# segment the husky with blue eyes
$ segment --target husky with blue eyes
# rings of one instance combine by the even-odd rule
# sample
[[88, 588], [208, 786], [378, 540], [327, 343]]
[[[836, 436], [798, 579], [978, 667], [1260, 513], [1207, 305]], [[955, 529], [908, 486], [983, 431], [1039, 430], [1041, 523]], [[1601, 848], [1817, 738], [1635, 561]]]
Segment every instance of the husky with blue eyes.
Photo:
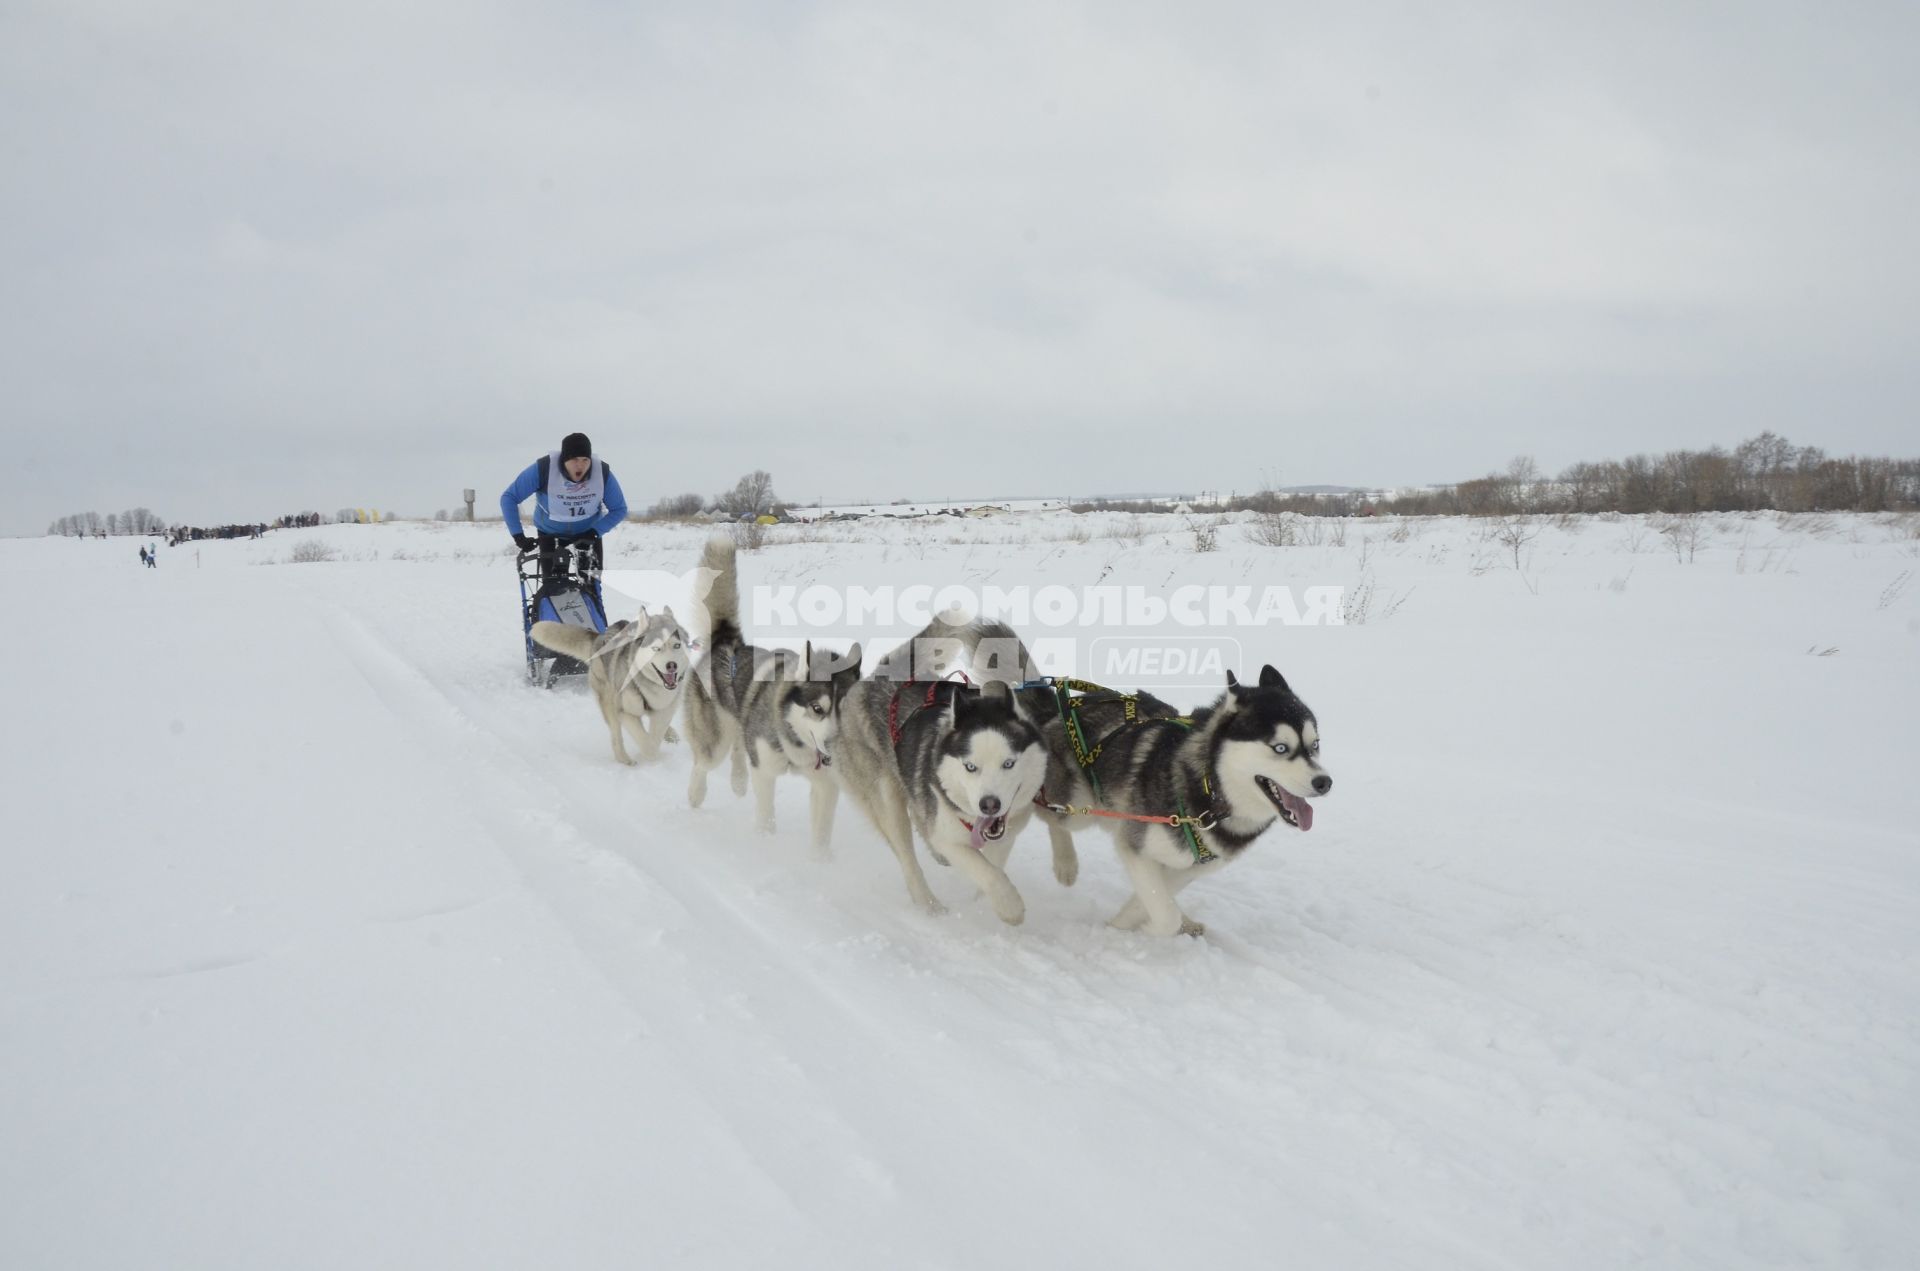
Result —
[[937, 862], [952, 865], [978, 887], [1003, 922], [1016, 925], [1025, 919], [1025, 903], [1004, 870], [1014, 841], [1033, 813], [1047, 773], [1048, 748], [1039, 728], [1024, 714], [1007, 684], [994, 681], [978, 687], [951, 682], [880, 678], [860, 681], [845, 699], [834, 772], [837, 779], [885, 838], [896, 855], [911, 897], [930, 912], [940, 911], [919, 864], [912, 839], [916, 829]]
[[1093, 766], [1108, 809], [1129, 815], [1178, 818], [1175, 824], [1146, 820], [1111, 819], [1108, 823], [1135, 893], [1109, 924], [1124, 930], [1146, 929], [1158, 935], [1203, 935], [1205, 928], [1182, 913], [1176, 894], [1198, 878], [1220, 871], [1277, 822], [1308, 832], [1315, 821], [1311, 800], [1331, 792], [1332, 778], [1320, 762], [1321, 745], [1317, 719], [1274, 667], [1263, 666], [1257, 685], [1241, 685], [1229, 671], [1223, 696], [1185, 720], [1155, 720], [1122, 730], [1104, 744]]

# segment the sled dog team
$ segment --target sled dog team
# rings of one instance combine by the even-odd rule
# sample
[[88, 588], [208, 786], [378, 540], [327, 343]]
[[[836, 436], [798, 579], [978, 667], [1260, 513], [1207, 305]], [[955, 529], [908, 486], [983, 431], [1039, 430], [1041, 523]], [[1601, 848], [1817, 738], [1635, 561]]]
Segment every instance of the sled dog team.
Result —
[[[547, 621], [532, 626], [534, 641], [584, 661], [618, 761], [633, 764], [628, 736], [647, 760], [657, 755], [683, 697], [692, 768], [688, 802], [697, 809], [706, 798], [708, 774], [725, 760], [736, 796], [754, 791], [757, 828], [773, 830], [775, 781], [790, 772], [809, 782], [812, 848], [827, 857], [836, 804], [844, 791], [891, 846], [913, 901], [939, 913], [915, 849], [916, 832], [935, 861], [965, 874], [1009, 925], [1023, 921], [1026, 904], [1004, 870], [1014, 841], [1032, 818], [1046, 823], [1057, 881], [1071, 886], [1079, 870], [1072, 834], [1097, 820], [1111, 830], [1134, 892], [1109, 925], [1166, 935], [1204, 932], [1178, 906], [1178, 893], [1198, 878], [1220, 871], [1277, 822], [1305, 832], [1314, 823], [1311, 800], [1330, 791], [1315, 716], [1270, 665], [1253, 685], [1228, 677], [1220, 698], [1187, 716], [1147, 694], [1125, 695], [1072, 681], [1041, 680], [1017, 635], [1001, 622], [937, 620], [865, 676], [859, 645], [844, 653], [756, 648], [741, 631], [734, 543], [718, 535], [704, 549], [711, 629], [698, 666], [689, 666], [695, 643], [668, 610], [613, 624], [603, 635]], [[964, 660], [982, 681], [978, 686], [946, 678]]]

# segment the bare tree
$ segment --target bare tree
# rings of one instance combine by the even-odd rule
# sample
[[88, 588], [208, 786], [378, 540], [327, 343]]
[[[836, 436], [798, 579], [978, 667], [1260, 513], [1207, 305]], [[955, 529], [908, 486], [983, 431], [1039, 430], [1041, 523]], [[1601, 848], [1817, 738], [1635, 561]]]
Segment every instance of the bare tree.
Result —
[[715, 507], [735, 519], [746, 516], [756, 517], [772, 511], [777, 501], [770, 474], [762, 470], [756, 470], [741, 478], [732, 490], [717, 496], [713, 501]]
[[1514, 511], [1524, 513], [1537, 510], [1541, 501], [1542, 489], [1542, 475], [1534, 458], [1529, 455], [1519, 455], [1510, 460], [1504, 475], [1508, 506]]
[[1521, 549], [1540, 534], [1540, 526], [1527, 517], [1518, 515], [1510, 515], [1497, 518], [1493, 521], [1490, 531], [1491, 537], [1511, 551], [1515, 570], [1519, 570], [1521, 565], [1520, 557]]

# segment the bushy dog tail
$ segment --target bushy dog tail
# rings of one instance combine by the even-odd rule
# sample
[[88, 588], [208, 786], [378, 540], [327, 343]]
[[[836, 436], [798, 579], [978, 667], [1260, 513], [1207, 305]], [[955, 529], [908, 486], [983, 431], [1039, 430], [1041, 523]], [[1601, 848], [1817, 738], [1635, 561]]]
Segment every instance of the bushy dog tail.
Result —
[[587, 628], [551, 621], [540, 621], [533, 624], [530, 635], [536, 643], [550, 650], [585, 661], [593, 654], [597, 635]]
[[710, 536], [704, 547], [700, 563], [701, 579], [709, 582], [704, 597], [698, 597], [704, 608], [707, 629], [705, 636], [708, 648], [743, 643], [743, 634], [739, 624], [739, 595], [736, 560], [737, 548], [731, 535], [722, 533]]
[[[951, 612], [939, 615], [900, 650], [888, 658], [889, 677], [924, 681], [942, 678], [963, 663], [977, 681], [1019, 684], [1039, 677], [1039, 670], [1029, 650], [1011, 626], [998, 620], [970, 620]], [[912, 667], [911, 676], [905, 673], [906, 666]]]

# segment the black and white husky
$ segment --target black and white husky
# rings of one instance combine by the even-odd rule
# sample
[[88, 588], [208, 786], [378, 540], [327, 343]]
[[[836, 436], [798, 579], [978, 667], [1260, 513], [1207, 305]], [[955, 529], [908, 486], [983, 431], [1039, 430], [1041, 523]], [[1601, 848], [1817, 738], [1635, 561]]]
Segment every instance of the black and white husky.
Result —
[[1332, 779], [1320, 762], [1321, 743], [1316, 717], [1271, 665], [1263, 667], [1256, 686], [1241, 685], [1229, 671], [1226, 690], [1215, 703], [1192, 714], [1190, 721], [1146, 720], [1108, 735], [1093, 766], [1107, 809], [1134, 815], [1179, 817], [1181, 825], [1118, 819], [1108, 821], [1135, 893], [1109, 924], [1128, 931], [1144, 927], [1155, 934], [1202, 934], [1205, 927], [1187, 918], [1176, 901], [1177, 894], [1196, 879], [1222, 869], [1276, 822], [1307, 832], [1315, 820], [1311, 800], [1331, 791]]
[[732, 539], [716, 535], [704, 548], [702, 566], [713, 579], [705, 601], [711, 626], [706, 657], [694, 669], [686, 703], [687, 738], [693, 761], [688, 797], [693, 808], [705, 802], [708, 773], [730, 755], [732, 788], [737, 795], [746, 793], [749, 770], [756, 803], [756, 828], [768, 833], [774, 829], [774, 786], [780, 775], [797, 773], [810, 783], [811, 838], [816, 856], [828, 856], [838, 787], [831, 772], [842, 696], [860, 674], [860, 646], [841, 654], [807, 646], [804, 652], [761, 648], [746, 643], [740, 628], [736, 552]]
[[[960, 870], [988, 899], [997, 915], [1009, 925], [1023, 922], [1026, 904], [1004, 871], [1012, 845], [1032, 814], [1047, 771], [1047, 748], [1039, 730], [1019, 706], [1007, 684], [995, 681], [979, 686], [874, 677], [852, 685], [841, 704], [841, 723], [833, 770], [838, 781], [892, 847], [912, 899], [933, 913], [941, 910], [919, 865], [913, 839], [916, 828], [936, 860]], [[937, 622], [912, 643], [918, 647], [936, 638]]]
[[644, 761], [656, 758], [664, 741], [671, 739], [671, 721], [681, 702], [691, 657], [691, 640], [668, 606], [654, 616], [643, 605], [636, 620], [616, 622], [599, 635], [582, 627], [550, 621], [534, 622], [530, 632], [533, 640], [548, 649], [579, 659], [587, 665], [591, 690], [609, 728], [613, 756], [619, 763], [634, 764], [622, 734], [630, 734]]

